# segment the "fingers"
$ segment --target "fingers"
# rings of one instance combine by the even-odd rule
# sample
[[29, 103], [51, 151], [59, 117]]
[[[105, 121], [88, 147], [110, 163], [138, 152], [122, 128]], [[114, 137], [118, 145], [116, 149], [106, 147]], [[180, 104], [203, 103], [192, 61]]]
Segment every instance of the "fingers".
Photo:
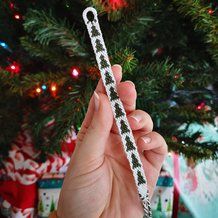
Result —
[[106, 95], [101, 93], [97, 94], [95, 92], [94, 97], [94, 106], [95, 106], [91, 122], [77, 151], [77, 156], [82, 156], [79, 158], [85, 159], [81, 162], [86, 162], [97, 158], [103, 155], [105, 150], [106, 142], [108, 139], [113, 121], [113, 117], [111, 108], [110, 103]]
[[[129, 122], [130, 126], [133, 131], [140, 131], [139, 133], [137, 132], [134, 134], [137, 139], [142, 131], [144, 135], [145, 134], [151, 132], [153, 128], [153, 122], [149, 114], [144, 111], [140, 110], [135, 110], [133, 111], [127, 115], [127, 118]], [[112, 132], [114, 133], [118, 133], [118, 130], [115, 124], [114, 124], [112, 128]]]
[[[89, 126], [93, 116], [94, 108], [94, 97], [92, 96], [90, 100], [87, 112], [82, 124], [80, 131], [77, 136], [78, 142], [82, 141], [83, 138], [86, 131]], [[116, 84], [119, 84], [122, 78], [122, 69], [120, 65], [116, 65], [112, 66], [113, 75], [114, 75], [116, 82]], [[105, 89], [102, 82], [102, 79], [100, 79], [96, 88], [95, 92], [100, 93], [105, 93]]]
[[136, 105], [136, 101], [137, 95], [134, 83], [130, 81], [124, 81], [126, 82], [121, 82], [117, 87], [117, 91], [122, 102], [124, 106], [125, 110], [127, 113], [131, 111], [135, 110]]
[[166, 155], [168, 150], [167, 145], [164, 139], [159, 133], [155, 132], [151, 132], [146, 134], [141, 133], [141, 135], [137, 140], [137, 144], [138, 150], [140, 154], [143, 154], [144, 158], [150, 163], [157, 169], [159, 170]]
[[152, 131], [153, 129], [153, 122], [149, 114], [144, 111], [140, 110], [136, 110], [127, 115], [129, 116], [127, 117], [131, 128], [133, 130], [139, 130], [145, 132], [143, 133], [148, 133]]
[[139, 137], [137, 141], [137, 145], [140, 157], [141, 160], [143, 165], [144, 171], [148, 181], [149, 195], [151, 197], [153, 193], [155, 186], [157, 180], [163, 163], [167, 154], [167, 145], [164, 139], [159, 133], [155, 132], [151, 132], [147, 134], [143, 134], [141, 131], [141, 136]]

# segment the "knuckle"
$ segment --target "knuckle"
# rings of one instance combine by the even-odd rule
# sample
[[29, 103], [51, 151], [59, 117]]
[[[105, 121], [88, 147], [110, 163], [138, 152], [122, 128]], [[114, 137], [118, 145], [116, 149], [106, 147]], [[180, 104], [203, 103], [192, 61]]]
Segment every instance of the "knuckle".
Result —
[[141, 114], [141, 116], [142, 116], [147, 128], [151, 131], [152, 131], [154, 123], [153, 125], [153, 121], [150, 115], [146, 112], [142, 110], [136, 110], [136, 112]]
[[88, 135], [89, 134], [96, 130], [96, 125], [93, 124], [93, 122], [91, 122], [87, 130]]
[[166, 153], [168, 152], [168, 147], [166, 142], [162, 135], [161, 135], [158, 133], [154, 131], [153, 133], [152, 131], [153, 135], [154, 140], [155, 138], [156, 143], [158, 143], [162, 148], [165, 154]]

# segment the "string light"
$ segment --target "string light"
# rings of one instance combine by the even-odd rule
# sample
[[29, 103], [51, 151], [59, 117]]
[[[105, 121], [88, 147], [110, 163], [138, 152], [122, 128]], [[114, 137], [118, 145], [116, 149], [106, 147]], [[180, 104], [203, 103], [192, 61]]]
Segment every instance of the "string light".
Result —
[[78, 78], [78, 77], [80, 73], [80, 71], [78, 67], [71, 67], [70, 72], [72, 77], [74, 78]]
[[47, 88], [48, 87], [44, 84], [41, 86], [42, 90], [46, 90]]
[[205, 104], [206, 103], [202, 102], [198, 105], [197, 105], [196, 109], [198, 110], [202, 110], [205, 106]]
[[56, 83], [52, 83], [50, 87], [50, 92], [53, 97], [56, 97], [57, 93], [57, 84]]
[[18, 14], [15, 14], [14, 17], [15, 19], [20, 20], [21, 18], [22, 17]]
[[6, 69], [8, 71], [12, 73], [18, 74], [19, 72], [20, 74], [20, 69], [21, 71], [20, 66], [18, 63], [14, 62], [13, 63], [9, 65]]
[[214, 12], [214, 10], [210, 9], [209, 8], [208, 12], [211, 16]]
[[7, 48], [7, 44], [4, 42], [0, 42], [0, 46], [4, 48]]
[[0, 46], [5, 49], [9, 51], [10, 52], [12, 52], [8, 45], [4, 42], [2, 41], [0, 41]]
[[67, 88], [69, 91], [72, 90], [72, 86], [68, 86]]
[[40, 87], [37, 87], [36, 90], [36, 91], [39, 95], [42, 91]]
[[57, 90], [57, 86], [54, 84], [50, 86], [52, 87], [50, 88], [52, 92], [55, 92]]
[[10, 2], [9, 5], [10, 9], [14, 9], [14, 3]]
[[16, 69], [15, 65], [11, 65], [10, 67], [13, 71], [14, 70]]

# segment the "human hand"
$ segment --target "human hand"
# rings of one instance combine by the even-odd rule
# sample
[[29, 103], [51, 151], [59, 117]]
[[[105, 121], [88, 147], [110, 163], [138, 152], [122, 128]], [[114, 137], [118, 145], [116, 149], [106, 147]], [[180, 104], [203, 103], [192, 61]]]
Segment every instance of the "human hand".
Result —
[[[143, 209], [138, 194], [132, 173], [122, 145], [120, 137], [113, 116], [110, 104], [101, 79], [100, 80], [90, 101], [87, 113], [77, 137], [77, 142], [75, 150], [72, 156], [60, 195], [57, 212], [59, 218], [96, 218], [100, 217], [109, 218], [143, 218]], [[163, 162], [167, 153], [167, 146], [165, 141], [161, 135], [152, 131], [153, 125], [151, 118], [146, 112], [135, 109], [137, 95], [134, 84], [129, 81], [121, 82], [122, 72], [120, 65], [114, 65], [112, 68], [116, 81], [118, 93], [126, 111], [128, 120], [137, 144], [138, 151], [141, 159], [147, 180], [149, 192], [151, 197]]]

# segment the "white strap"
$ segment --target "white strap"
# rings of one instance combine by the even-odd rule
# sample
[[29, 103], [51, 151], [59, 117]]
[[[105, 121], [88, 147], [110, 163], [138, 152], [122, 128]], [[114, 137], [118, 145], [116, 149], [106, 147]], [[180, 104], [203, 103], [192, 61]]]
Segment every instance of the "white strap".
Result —
[[151, 217], [151, 210], [147, 185], [147, 181], [144, 172], [143, 168], [132, 132], [132, 131], [128, 122], [125, 110], [116, 90], [116, 82], [113, 75], [110, 62], [108, 56], [107, 51], [98, 21], [97, 12], [94, 8], [88, 6], [83, 12], [83, 18], [88, 30], [91, 41], [95, 54], [98, 65], [105, 88], [110, 101], [113, 113], [122, 141], [124, 149], [132, 171], [136, 185], [138, 190], [139, 196], [142, 202], [145, 214], [144, 217], [149, 218]]

